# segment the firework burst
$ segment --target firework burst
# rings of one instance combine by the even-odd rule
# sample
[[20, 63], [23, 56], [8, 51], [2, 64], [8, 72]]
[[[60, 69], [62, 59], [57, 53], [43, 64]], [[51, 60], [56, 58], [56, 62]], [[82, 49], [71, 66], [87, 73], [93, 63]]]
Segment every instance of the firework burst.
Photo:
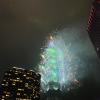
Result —
[[50, 35], [47, 39], [45, 45], [42, 50], [41, 55], [40, 53], [41, 59], [41, 61], [39, 65], [39, 69], [41, 74], [41, 85], [42, 89], [47, 90], [48, 90], [49, 86], [49, 83], [53, 83], [52, 88], [55, 89], [60, 88], [62, 91], [62, 87], [66, 85], [66, 86], [70, 84], [72, 82], [78, 83], [78, 82], [76, 78], [78, 67], [76, 63], [74, 62], [77, 61], [78, 61], [78, 57], [74, 56], [71, 52], [70, 50], [71, 46], [71, 43], [70, 43], [66, 45], [62, 37], [58, 35]]

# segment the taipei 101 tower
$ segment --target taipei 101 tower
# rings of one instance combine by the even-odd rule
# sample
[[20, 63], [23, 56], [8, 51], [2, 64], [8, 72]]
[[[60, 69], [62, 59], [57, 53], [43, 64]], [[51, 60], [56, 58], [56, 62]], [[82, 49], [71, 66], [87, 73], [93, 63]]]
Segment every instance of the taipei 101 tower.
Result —
[[100, 0], [95, 0], [92, 5], [89, 18], [88, 23], [88, 30], [87, 28], [89, 36], [94, 46], [98, 56], [99, 56], [100, 59]]

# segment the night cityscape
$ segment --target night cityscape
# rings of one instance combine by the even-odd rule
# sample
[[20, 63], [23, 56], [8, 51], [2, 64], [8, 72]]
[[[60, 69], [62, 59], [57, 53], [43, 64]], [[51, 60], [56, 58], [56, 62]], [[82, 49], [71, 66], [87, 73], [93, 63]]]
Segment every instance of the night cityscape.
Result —
[[72, 0], [27, 0], [0, 0], [0, 100], [100, 100], [100, 0], [76, 0], [78, 1]]

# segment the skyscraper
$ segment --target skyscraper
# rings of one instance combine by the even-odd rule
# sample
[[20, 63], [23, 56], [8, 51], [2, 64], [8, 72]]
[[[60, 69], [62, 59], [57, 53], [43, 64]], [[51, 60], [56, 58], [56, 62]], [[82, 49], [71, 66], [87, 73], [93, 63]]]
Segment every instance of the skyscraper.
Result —
[[0, 100], [39, 100], [40, 96], [40, 74], [38, 74], [31, 70], [26, 70], [22, 68], [13, 67], [13, 68], [6, 72], [5, 73], [4, 77], [1, 83], [1, 93]]
[[100, 0], [95, 0], [92, 5], [89, 18], [88, 23], [88, 32], [91, 40], [96, 50], [98, 56], [100, 57]]

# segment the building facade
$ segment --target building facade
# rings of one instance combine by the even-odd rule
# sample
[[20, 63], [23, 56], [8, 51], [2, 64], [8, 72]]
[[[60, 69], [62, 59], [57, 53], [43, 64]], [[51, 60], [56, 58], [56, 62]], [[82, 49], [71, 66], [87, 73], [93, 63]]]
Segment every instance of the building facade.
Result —
[[87, 29], [91, 40], [96, 50], [98, 56], [100, 57], [100, 0], [95, 0], [92, 5], [89, 18], [88, 23], [88, 29]]
[[22, 68], [13, 67], [13, 68], [6, 72], [5, 73], [5, 74], [1, 83], [1, 93], [0, 100], [39, 100], [40, 98], [40, 74], [38, 74], [31, 70], [26, 70]]

